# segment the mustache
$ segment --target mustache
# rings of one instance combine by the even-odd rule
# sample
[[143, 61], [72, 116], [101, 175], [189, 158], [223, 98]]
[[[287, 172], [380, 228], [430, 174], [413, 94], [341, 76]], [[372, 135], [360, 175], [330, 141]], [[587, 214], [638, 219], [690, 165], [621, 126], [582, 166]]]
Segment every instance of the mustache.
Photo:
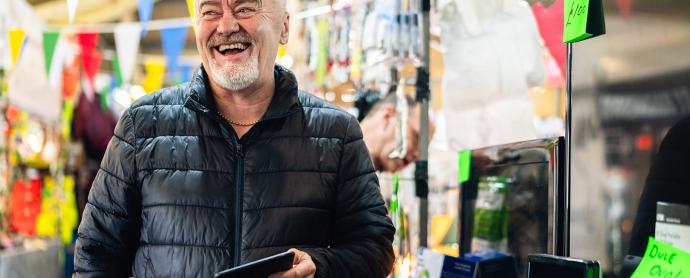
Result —
[[227, 36], [221, 35], [216, 34], [211, 37], [208, 42], [209, 47], [216, 47], [220, 45], [226, 44], [239, 43], [244, 43], [249, 44], [253, 43], [253, 39], [245, 32], [236, 32]]

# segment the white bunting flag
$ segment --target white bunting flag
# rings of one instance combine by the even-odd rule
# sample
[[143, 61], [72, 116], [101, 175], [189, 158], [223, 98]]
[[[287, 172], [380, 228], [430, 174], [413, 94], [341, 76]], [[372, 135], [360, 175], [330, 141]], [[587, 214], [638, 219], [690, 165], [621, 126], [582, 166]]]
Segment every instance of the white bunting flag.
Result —
[[132, 74], [135, 64], [140, 42], [140, 36], [142, 29], [141, 25], [137, 24], [121, 24], [115, 27], [114, 32], [115, 41], [118, 59], [123, 83], [127, 85], [131, 83]]

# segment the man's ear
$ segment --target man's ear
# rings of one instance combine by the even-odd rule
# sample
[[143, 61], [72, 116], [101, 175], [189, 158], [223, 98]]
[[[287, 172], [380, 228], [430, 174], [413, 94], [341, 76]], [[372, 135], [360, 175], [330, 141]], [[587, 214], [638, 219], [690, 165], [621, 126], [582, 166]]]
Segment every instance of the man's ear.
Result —
[[285, 13], [283, 22], [283, 26], [280, 37], [280, 44], [285, 45], [287, 44], [289, 40], [290, 20], [290, 14], [286, 12]]
[[380, 111], [384, 126], [388, 126], [388, 124], [392, 123], [393, 119], [395, 119], [396, 115], [396, 113], [395, 106], [388, 104], [387, 104], [382, 107]]

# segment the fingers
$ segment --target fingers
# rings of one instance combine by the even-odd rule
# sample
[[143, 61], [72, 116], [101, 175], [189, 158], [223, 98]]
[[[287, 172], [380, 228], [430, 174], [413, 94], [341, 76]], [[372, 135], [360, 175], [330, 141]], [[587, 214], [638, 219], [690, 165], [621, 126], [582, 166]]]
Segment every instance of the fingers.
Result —
[[289, 250], [295, 254], [293, 262], [293, 268], [287, 271], [282, 272], [273, 274], [268, 277], [270, 278], [304, 278], [313, 277], [316, 271], [316, 267], [310, 256], [307, 253], [293, 248]]

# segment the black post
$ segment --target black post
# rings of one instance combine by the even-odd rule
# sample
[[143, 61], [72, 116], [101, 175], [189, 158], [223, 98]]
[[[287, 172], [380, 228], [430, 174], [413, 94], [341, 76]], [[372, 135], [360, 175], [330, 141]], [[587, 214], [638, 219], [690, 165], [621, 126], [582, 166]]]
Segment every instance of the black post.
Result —
[[419, 247], [427, 247], [428, 231], [428, 194], [429, 190], [428, 181], [428, 156], [429, 134], [429, 109], [430, 89], [429, 85], [430, 65], [430, 22], [429, 17], [431, 5], [430, 0], [421, 0], [421, 17], [420, 24], [421, 30], [422, 62], [422, 66], [417, 69], [416, 99], [420, 104], [420, 158], [416, 163], [415, 174], [416, 195], [419, 199]]
[[571, 178], [572, 160], [571, 152], [572, 146], [572, 65], [572, 43], [567, 43], [566, 84], [566, 96], [565, 131], [565, 201], [564, 211], [565, 219], [561, 222], [564, 223], [563, 240], [564, 255], [569, 257], [570, 245], [570, 228], [569, 230], [570, 218]]

